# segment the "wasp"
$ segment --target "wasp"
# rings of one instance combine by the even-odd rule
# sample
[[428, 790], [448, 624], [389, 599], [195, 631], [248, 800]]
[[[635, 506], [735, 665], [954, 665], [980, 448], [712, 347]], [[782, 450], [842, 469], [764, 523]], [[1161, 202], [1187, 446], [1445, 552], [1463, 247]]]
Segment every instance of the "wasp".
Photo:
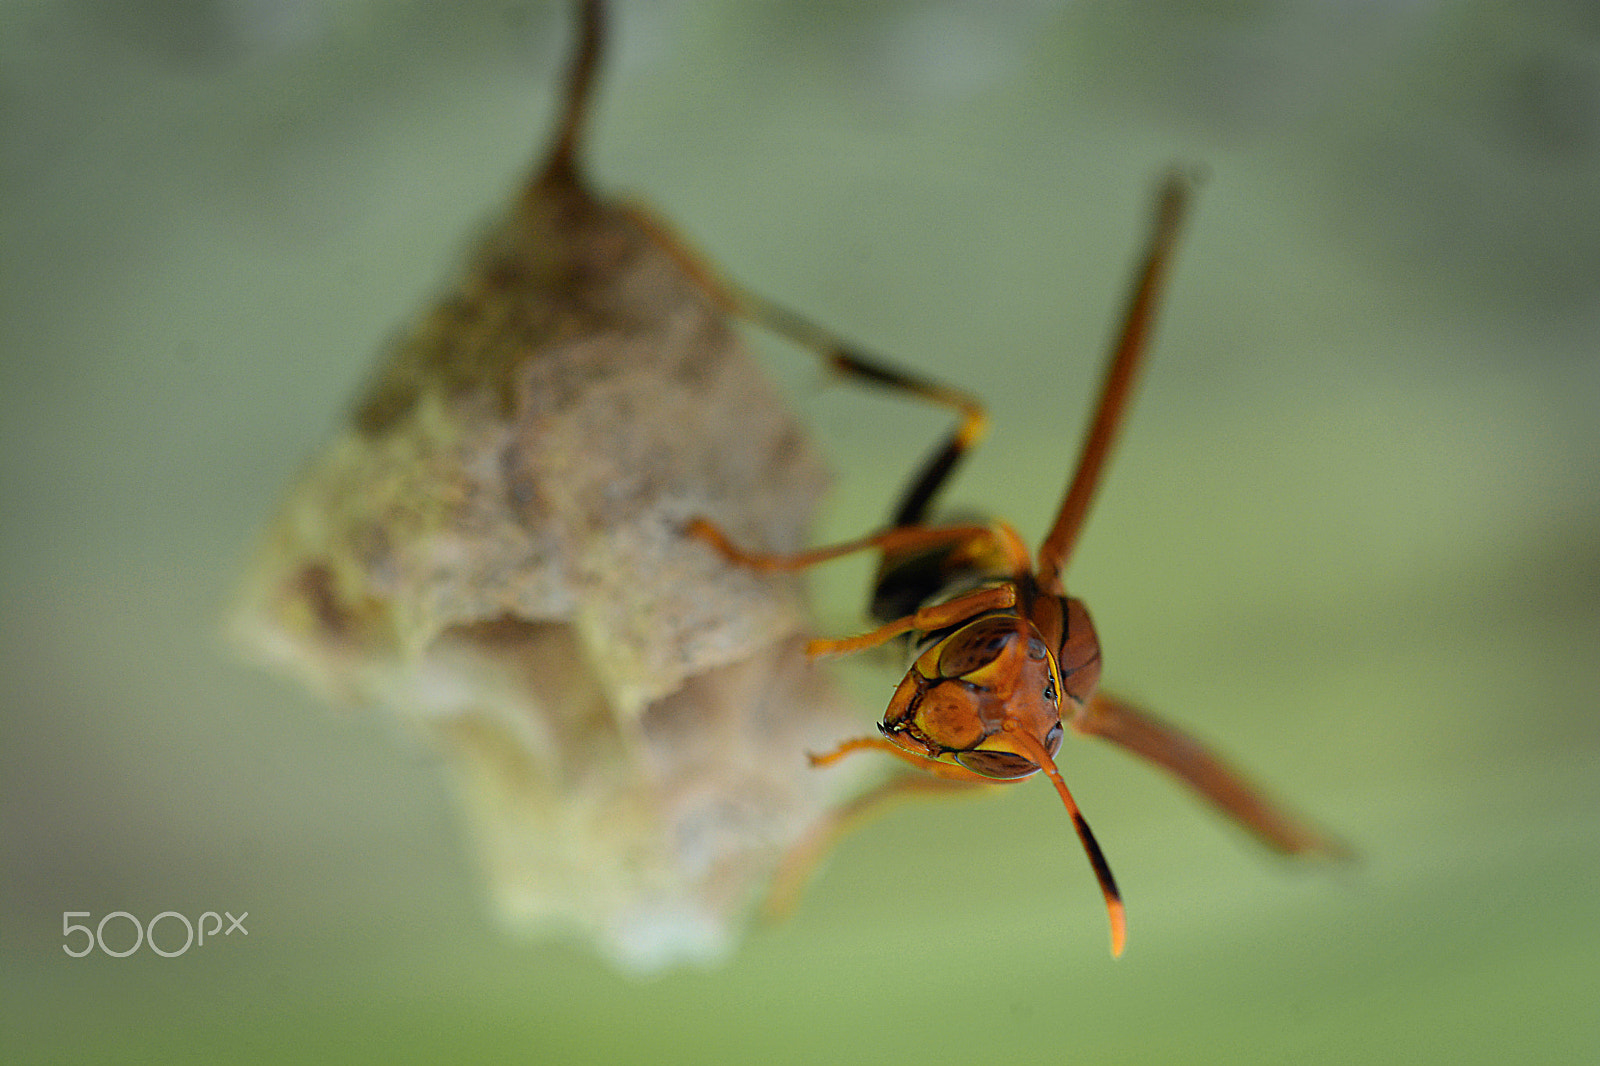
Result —
[[[731, 290], [730, 300], [745, 314], [821, 354], [832, 368], [870, 385], [899, 390], [954, 409], [961, 417], [951, 433], [919, 469], [884, 530], [853, 541], [789, 555], [742, 551], [712, 522], [696, 518], [686, 529], [737, 565], [761, 571], [796, 571], [855, 552], [877, 549], [882, 555], [869, 611], [878, 627], [856, 636], [810, 641], [809, 655], [851, 654], [904, 638], [910, 663], [874, 735], [847, 739], [829, 752], [808, 756], [814, 766], [826, 766], [857, 752], [883, 752], [954, 786], [1016, 782], [1043, 771], [1065, 806], [1105, 898], [1113, 956], [1121, 956], [1126, 940], [1125, 908], [1109, 864], [1055, 762], [1066, 729], [1109, 741], [1170, 772], [1277, 851], [1339, 853], [1343, 846], [1281, 809], [1206, 745], [1127, 701], [1100, 691], [1101, 647], [1085, 603], [1067, 594], [1063, 578], [1127, 412], [1134, 383], [1148, 349], [1159, 297], [1196, 184], [1193, 173], [1174, 169], [1160, 187], [1153, 227], [1109, 358], [1073, 475], [1049, 531], [1034, 554], [1005, 521], [947, 524], [930, 521], [933, 504], [964, 455], [984, 434], [988, 416], [979, 401], [961, 390], [892, 367], [782, 307], [744, 290]], [[902, 775], [841, 813], [838, 824], [891, 795], [918, 790], [917, 778]]]

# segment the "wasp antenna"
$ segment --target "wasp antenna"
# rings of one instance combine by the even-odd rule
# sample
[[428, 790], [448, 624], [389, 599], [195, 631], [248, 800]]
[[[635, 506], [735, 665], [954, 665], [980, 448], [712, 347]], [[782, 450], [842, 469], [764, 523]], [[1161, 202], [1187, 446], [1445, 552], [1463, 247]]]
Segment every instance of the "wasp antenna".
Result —
[[1003, 726], [1027, 756], [1044, 770], [1064, 803], [1093, 869], [1105, 900], [1109, 920], [1112, 957], [1120, 957], [1125, 946], [1126, 934], [1125, 908], [1108, 863], [1095, 838], [1047, 749], [1023, 729], [1015, 719], [1007, 718]]
[[557, 136], [548, 158], [536, 183], [574, 185], [579, 183], [578, 153], [588, 115], [604, 40], [605, 26], [605, 6], [602, 0], [582, 0], [579, 4], [579, 24], [578, 39], [569, 69]]

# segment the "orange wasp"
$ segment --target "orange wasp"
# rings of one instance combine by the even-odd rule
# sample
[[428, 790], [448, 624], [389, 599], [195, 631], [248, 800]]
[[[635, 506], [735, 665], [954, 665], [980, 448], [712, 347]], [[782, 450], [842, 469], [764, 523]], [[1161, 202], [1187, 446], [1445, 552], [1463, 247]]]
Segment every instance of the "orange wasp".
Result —
[[[859, 636], [811, 641], [809, 655], [849, 654], [909, 636], [911, 665], [889, 703], [877, 735], [850, 739], [810, 761], [822, 767], [857, 751], [879, 750], [955, 784], [1014, 782], [1043, 770], [1064, 803], [1094, 871], [1109, 911], [1112, 953], [1120, 956], [1125, 942], [1125, 910], [1111, 870], [1053, 759], [1063, 739], [1063, 726], [1111, 741], [1171, 772], [1273, 847], [1287, 853], [1342, 850], [1337, 844], [1283, 812], [1196, 739], [1099, 689], [1102, 652], [1085, 604], [1067, 595], [1062, 579], [1126, 410], [1133, 381], [1148, 346], [1156, 301], [1193, 188], [1190, 176], [1175, 171], [1161, 188], [1153, 230], [1069, 488], [1036, 558], [1007, 523], [927, 525], [929, 507], [966, 451], [982, 436], [987, 418], [979, 402], [964, 393], [895, 369], [858, 354], [836, 337], [755, 295], [723, 286], [733, 305], [754, 319], [823, 354], [833, 368], [871, 384], [905, 391], [960, 411], [960, 423], [920, 470], [884, 531], [854, 541], [786, 556], [742, 552], [713, 524], [698, 518], [687, 529], [736, 564], [763, 571], [796, 570], [870, 548], [883, 552], [870, 612], [880, 626]], [[851, 815], [889, 795], [918, 787], [903, 775], [846, 810]]]

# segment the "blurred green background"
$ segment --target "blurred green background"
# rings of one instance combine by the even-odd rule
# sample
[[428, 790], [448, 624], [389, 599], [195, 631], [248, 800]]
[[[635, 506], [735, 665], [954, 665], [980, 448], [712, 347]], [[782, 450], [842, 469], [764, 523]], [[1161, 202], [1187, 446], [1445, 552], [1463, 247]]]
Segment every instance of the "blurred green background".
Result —
[[[499, 207], [543, 138], [569, 30], [565, 5], [377, 0], [13, 0], [0, 9], [0, 417], [4, 842], [0, 1054], [7, 1062], [588, 1062], [1589, 1063], [1600, 1059], [1600, 15], [1590, 2], [943, 3], [635, 3], [621, 5], [591, 156], [604, 185], [645, 197], [733, 274], [898, 359], [978, 390], [996, 425], [953, 493], [1040, 535], [1062, 487], [1158, 172], [1175, 159], [1209, 168], [1133, 418], [1070, 579], [1096, 612], [1111, 686], [1195, 728], [1362, 849], [1362, 863], [1333, 873], [1287, 869], [1119, 753], [1068, 740], [1062, 763], [1121, 879], [1131, 915], [1128, 955], [1109, 960], [1100, 905], [1056, 800], [1039, 781], [978, 801], [902, 807], [844, 843], [792, 922], [754, 934], [727, 967], [629, 981], [576, 945], [517, 942], [494, 928], [440, 768], [376, 717], [343, 715], [229, 657], [216, 628], [247, 548], [298, 465], [332, 432], [382, 338], [434, 292], [475, 226]], [[819, 540], [874, 526], [942, 416], [821, 380], [807, 360], [765, 341], [761, 349], [831, 454], [839, 479]], [[180, 956], [66, 957], [61, 912], [249, 911], [248, 931]], [[818, 574], [822, 628], [855, 629], [869, 563]], [[895, 679], [857, 666], [865, 722]]]

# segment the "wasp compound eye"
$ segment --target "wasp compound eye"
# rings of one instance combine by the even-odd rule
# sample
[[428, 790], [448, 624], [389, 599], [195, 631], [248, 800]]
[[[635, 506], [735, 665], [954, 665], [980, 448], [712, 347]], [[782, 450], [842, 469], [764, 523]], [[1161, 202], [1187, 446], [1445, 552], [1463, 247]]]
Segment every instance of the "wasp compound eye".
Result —
[[985, 777], [997, 779], [1013, 779], [1027, 777], [1039, 771], [1039, 766], [1019, 755], [995, 751], [965, 751], [955, 755], [956, 761], [962, 766]]
[[989, 665], [1001, 656], [1018, 636], [1016, 619], [1002, 616], [994, 616], [980, 619], [960, 629], [946, 639], [939, 655], [938, 668], [940, 676], [947, 678], [965, 677]]

